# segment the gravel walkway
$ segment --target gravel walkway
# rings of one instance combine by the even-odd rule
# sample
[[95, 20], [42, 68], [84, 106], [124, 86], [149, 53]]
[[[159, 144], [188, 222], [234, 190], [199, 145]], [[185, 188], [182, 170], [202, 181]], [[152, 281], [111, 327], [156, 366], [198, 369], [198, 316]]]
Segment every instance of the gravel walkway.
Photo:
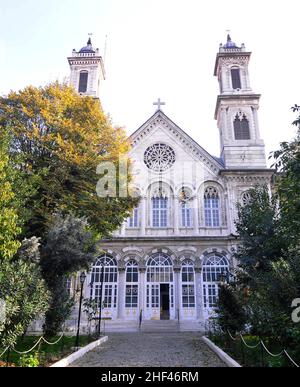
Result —
[[72, 364], [71, 367], [225, 367], [225, 365], [207, 346], [201, 339], [199, 333], [192, 332], [170, 333], [162, 332], [164, 333], [114, 333], [108, 334], [109, 338], [107, 342], [103, 344], [80, 359]]

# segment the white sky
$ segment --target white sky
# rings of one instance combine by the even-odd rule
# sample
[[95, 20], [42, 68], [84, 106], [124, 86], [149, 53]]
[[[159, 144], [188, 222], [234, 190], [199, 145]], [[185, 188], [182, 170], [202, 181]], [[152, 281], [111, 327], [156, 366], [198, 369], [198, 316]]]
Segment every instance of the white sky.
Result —
[[278, 147], [280, 141], [290, 140], [295, 133], [295, 128], [291, 126], [294, 116], [289, 108], [296, 103], [300, 104], [299, 89], [299, 26], [300, 0], [270, 1], [218, 0], [212, 1], [186, 0], [0, 0], [0, 94], [6, 94], [10, 89], [17, 90], [29, 84], [42, 85], [57, 78], [61, 80], [69, 74], [67, 59], [73, 48], [79, 49], [86, 44], [89, 32], [93, 33], [93, 45], [104, 51], [105, 34], [108, 35], [106, 62], [107, 79], [101, 86], [101, 98], [103, 107], [111, 116], [115, 124], [125, 126], [128, 134], [132, 133], [154, 113], [155, 109], [151, 104], [159, 97], [168, 104], [162, 109], [176, 123], [212, 154], [219, 156], [219, 138], [214, 113], [218, 87], [217, 80], [213, 75], [215, 58], [220, 43], [226, 42], [226, 30], [230, 28], [232, 39], [238, 44], [245, 43], [247, 49], [253, 52], [250, 64], [250, 79], [253, 90], [262, 95], [259, 115], [261, 134], [265, 141], [267, 154]]

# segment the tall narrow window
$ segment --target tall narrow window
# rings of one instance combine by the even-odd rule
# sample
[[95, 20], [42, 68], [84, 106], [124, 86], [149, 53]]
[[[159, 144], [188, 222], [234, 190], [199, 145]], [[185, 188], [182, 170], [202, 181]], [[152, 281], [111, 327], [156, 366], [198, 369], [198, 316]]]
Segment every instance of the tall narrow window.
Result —
[[240, 73], [240, 69], [236, 68], [232, 68], [234, 69], [231, 69], [231, 73], [232, 85], [233, 89], [241, 89], [241, 82]]
[[153, 227], [162, 228], [167, 227], [167, 214], [168, 202], [168, 198], [162, 197], [156, 197], [152, 198], [152, 221]]
[[235, 139], [238, 140], [249, 140], [250, 138], [250, 133], [249, 122], [244, 113], [242, 116], [237, 114], [234, 121], [234, 127]]
[[192, 227], [192, 214], [189, 202], [182, 202], [181, 205], [181, 226], [184, 227], [188, 227], [186, 228]]
[[87, 90], [88, 74], [88, 72], [82, 72], [80, 73], [79, 84], [79, 90], [78, 88], [79, 93], [85, 93]]
[[102, 297], [102, 307], [106, 309], [113, 309], [117, 307], [117, 279], [118, 275], [117, 262], [111, 255], [105, 254], [97, 259], [96, 263], [93, 265], [91, 275], [91, 281], [90, 298], [95, 300], [100, 308], [100, 301]]
[[127, 263], [126, 268], [126, 286], [125, 303], [125, 307], [128, 308], [137, 308], [138, 306], [138, 265], [136, 261], [135, 260], [131, 260]]
[[128, 227], [133, 228], [138, 228], [139, 226], [139, 209], [137, 208], [136, 207], [133, 211], [132, 215], [128, 220]]
[[186, 228], [192, 227], [192, 209], [190, 204], [191, 200], [191, 193], [187, 188], [183, 187], [180, 192], [179, 197], [180, 202], [181, 218], [181, 227], [188, 227]]
[[193, 261], [188, 260], [183, 263], [182, 270], [182, 307], [185, 308], [194, 308], [195, 306], [195, 295], [194, 274], [194, 266], [192, 262]]
[[205, 190], [204, 198], [205, 220], [205, 226], [208, 227], [219, 227], [220, 225], [220, 214], [219, 197], [218, 192], [215, 188], [211, 187]]

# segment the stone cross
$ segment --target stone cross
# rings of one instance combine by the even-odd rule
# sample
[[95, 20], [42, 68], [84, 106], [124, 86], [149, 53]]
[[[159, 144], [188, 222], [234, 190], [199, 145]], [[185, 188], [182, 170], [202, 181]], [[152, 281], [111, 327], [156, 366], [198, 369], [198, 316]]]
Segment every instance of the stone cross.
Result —
[[167, 103], [161, 102], [161, 100], [162, 99], [158, 98], [158, 101], [153, 103], [154, 106], [157, 106], [157, 110], [161, 110], [161, 106], [167, 105], [165, 104]]

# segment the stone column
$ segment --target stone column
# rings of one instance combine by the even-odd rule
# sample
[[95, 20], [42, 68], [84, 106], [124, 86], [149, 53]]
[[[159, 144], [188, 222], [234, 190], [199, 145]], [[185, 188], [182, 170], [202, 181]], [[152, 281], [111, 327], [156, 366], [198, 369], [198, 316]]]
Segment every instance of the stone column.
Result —
[[146, 267], [140, 267], [139, 270], [139, 314], [142, 309], [143, 313], [143, 319], [145, 315], [146, 305], [146, 298], [145, 300], [146, 292], [146, 277], [145, 279], [146, 273]]
[[181, 268], [180, 266], [176, 266], [175, 268], [174, 266], [174, 300], [175, 314], [175, 318], [178, 319], [178, 310], [179, 312], [180, 317], [181, 319], [180, 306], [180, 293], [181, 295], [180, 286], [180, 278]]
[[255, 138], [256, 140], [260, 140], [260, 134], [259, 127], [258, 114], [257, 109], [254, 107], [252, 110], [253, 114], [253, 118], [255, 129], [254, 127], [255, 131]]
[[204, 318], [203, 307], [203, 299], [202, 280], [202, 269], [199, 267], [195, 267], [195, 286], [196, 306], [196, 312], [197, 320], [202, 320], [202, 322]]
[[117, 318], [120, 319], [124, 318], [125, 304], [125, 267], [119, 267], [118, 270], [118, 286], [117, 295], [118, 299], [117, 308]]
[[146, 232], [145, 233], [146, 223], [146, 218], [147, 214], [146, 207], [146, 197], [143, 196], [141, 199], [140, 206], [139, 205], [140, 211], [139, 215], [140, 217], [140, 234], [141, 236], [145, 236]]
[[199, 232], [199, 211], [197, 197], [196, 195], [193, 201], [193, 224], [194, 234], [196, 234], [196, 236]]

